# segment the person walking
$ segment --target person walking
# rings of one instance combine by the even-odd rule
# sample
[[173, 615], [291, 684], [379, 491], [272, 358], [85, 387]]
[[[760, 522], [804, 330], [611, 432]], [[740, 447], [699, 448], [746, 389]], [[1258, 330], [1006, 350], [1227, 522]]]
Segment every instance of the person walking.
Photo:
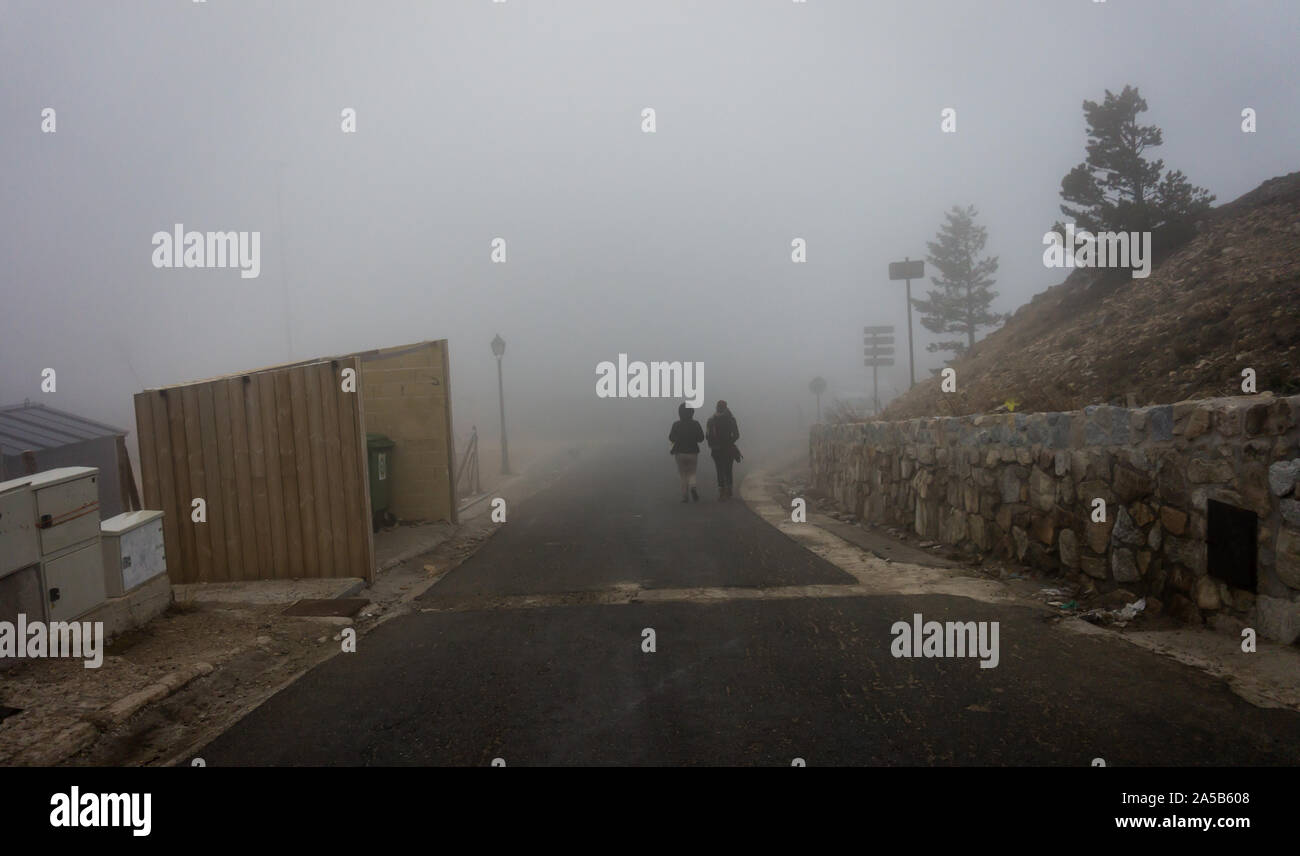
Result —
[[681, 502], [686, 503], [692, 500], [698, 501], [699, 496], [695, 486], [700, 442], [704, 440], [704, 433], [702, 427], [693, 417], [694, 409], [683, 403], [678, 408], [679, 419], [672, 425], [668, 439], [672, 445], [670, 452], [675, 458], [681, 483], [682, 497]]
[[733, 496], [732, 476], [734, 463], [742, 458], [736, 444], [739, 437], [738, 424], [734, 416], [730, 411], [725, 400], [718, 400], [715, 413], [707, 421], [706, 437], [716, 467], [720, 502]]

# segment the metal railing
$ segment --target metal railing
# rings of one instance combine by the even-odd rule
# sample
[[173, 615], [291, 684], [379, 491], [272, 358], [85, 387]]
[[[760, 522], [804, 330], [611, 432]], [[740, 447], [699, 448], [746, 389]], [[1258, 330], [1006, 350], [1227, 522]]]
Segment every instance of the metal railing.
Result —
[[480, 478], [477, 428], [474, 426], [456, 475], [456, 491], [458, 496], [462, 498], [476, 496], [482, 493]]

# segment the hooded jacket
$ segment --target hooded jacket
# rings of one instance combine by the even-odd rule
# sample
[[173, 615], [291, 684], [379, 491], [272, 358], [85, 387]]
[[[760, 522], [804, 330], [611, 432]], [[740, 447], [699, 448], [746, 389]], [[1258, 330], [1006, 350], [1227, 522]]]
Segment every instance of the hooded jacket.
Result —
[[730, 456], [735, 445], [739, 438], [738, 423], [728, 408], [717, 412], [708, 419], [708, 444], [714, 457], [726, 457]]
[[668, 439], [672, 443], [671, 454], [698, 454], [700, 449], [699, 443], [704, 440], [704, 433], [702, 427], [693, 417], [693, 409], [682, 403], [678, 408], [679, 420], [672, 425]]

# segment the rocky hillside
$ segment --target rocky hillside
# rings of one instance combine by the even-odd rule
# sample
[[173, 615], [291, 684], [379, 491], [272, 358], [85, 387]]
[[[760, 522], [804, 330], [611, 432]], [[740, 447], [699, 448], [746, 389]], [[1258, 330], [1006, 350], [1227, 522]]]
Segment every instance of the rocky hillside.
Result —
[[1156, 267], [1147, 279], [1131, 279], [1127, 272], [1079, 270], [1022, 306], [1004, 326], [977, 344], [972, 355], [956, 362], [958, 392], [941, 394], [937, 378], [927, 378], [884, 410], [885, 420], [998, 411], [1010, 400], [1017, 411], [1063, 411], [1106, 403], [1136, 406], [1241, 393], [1242, 369], [1255, 368], [1258, 392], [1300, 393], [1300, 176], [1299, 172], [1272, 179], [1236, 200], [1213, 210], [1190, 240]]

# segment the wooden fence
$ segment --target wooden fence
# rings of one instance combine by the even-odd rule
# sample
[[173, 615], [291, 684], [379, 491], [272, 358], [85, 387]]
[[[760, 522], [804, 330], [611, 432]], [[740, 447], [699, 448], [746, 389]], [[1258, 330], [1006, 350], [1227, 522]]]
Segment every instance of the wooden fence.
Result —
[[[360, 394], [343, 390], [343, 371], [350, 369], [360, 391], [361, 359], [352, 356], [272, 368], [137, 393], [135, 403], [144, 507], [164, 510], [164, 537], [172, 582], [204, 582], [309, 577], [357, 577], [374, 580], [374, 564], [364, 426]], [[195, 499], [206, 503], [206, 522], [196, 522]]]
[[384, 434], [395, 442], [391, 462], [391, 512], [402, 521], [457, 520], [454, 440], [452, 430], [448, 349], [446, 339], [398, 346], [354, 354], [361, 360], [363, 421], [366, 431]]

